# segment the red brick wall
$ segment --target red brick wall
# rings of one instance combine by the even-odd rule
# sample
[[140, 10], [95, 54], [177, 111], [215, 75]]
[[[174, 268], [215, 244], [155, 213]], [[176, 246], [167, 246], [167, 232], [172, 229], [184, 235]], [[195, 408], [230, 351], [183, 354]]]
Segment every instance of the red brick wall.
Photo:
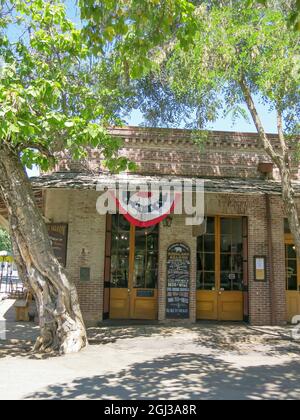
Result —
[[[120, 151], [120, 155], [127, 157], [138, 164], [138, 173], [150, 175], [160, 175], [165, 174], [205, 177], [223, 177], [258, 178], [263, 177], [257, 169], [259, 162], [271, 162], [262, 148], [256, 134], [248, 133], [220, 132], [210, 132], [209, 136], [202, 149], [195, 144], [193, 132], [186, 130], [164, 129], [149, 129], [133, 127], [111, 129], [111, 133], [123, 140], [123, 146]], [[88, 169], [98, 172], [101, 168], [101, 154], [96, 150], [91, 150], [89, 159], [83, 162], [71, 162], [67, 157], [63, 159], [57, 169], [63, 170], [80, 171]], [[277, 150], [279, 146], [277, 135], [268, 135]], [[294, 177], [299, 179], [299, 168], [294, 168]], [[276, 180], [279, 176], [278, 171], [274, 168], [274, 176]]]

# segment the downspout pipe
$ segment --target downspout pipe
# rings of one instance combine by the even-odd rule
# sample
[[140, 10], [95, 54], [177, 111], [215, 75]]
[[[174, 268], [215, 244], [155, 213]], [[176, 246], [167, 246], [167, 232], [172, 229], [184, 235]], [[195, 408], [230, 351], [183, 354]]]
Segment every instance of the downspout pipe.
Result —
[[277, 315], [276, 306], [277, 306], [276, 299], [275, 287], [274, 270], [274, 252], [273, 248], [272, 227], [272, 218], [271, 203], [271, 199], [270, 194], [265, 194], [266, 208], [267, 235], [268, 241], [268, 248], [269, 270], [270, 292], [271, 314], [271, 325], [276, 325], [277, 321], [276, 313]]

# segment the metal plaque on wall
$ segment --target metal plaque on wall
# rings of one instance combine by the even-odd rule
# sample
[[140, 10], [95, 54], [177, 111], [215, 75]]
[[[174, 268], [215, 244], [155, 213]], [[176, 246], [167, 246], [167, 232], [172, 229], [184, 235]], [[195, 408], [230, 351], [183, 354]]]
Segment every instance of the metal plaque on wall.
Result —
[[51, 224], [47, 224], [47, 227], [50, 239], [54, 253], [56, 257], [62, 266], [66, 267], [67, 249], [68, 226], [67, 224], [59, 223], [55, 223]]
[[167, 291], [166, 314], [166, 318], [181, 319], [189, 318], [189, 304], [190, 282], [190, 249], [187, 245], [180, 243], [172, 244], [168, 249], [167, 262]]

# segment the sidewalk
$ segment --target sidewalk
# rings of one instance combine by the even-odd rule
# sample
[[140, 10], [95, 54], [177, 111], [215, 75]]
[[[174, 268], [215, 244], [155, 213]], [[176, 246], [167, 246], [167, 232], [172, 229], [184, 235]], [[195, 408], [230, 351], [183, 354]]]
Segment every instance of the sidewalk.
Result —
[[[11, 348], [0, 347], [0, 399], [152, 399], [300, 399], [300, 343], [287, 339], [289, 330], [274, 331], [269, 328], [256, 330], [243, 325], [198, 324], [191, 327], [157, 326], [130, 326], [93, 328], [88, 331], [92, 344], [87, 349], [78, 354], [61, 357], [46, 357], [30, 354], [30, 344], [10, 344]], [[8, 334], [31, 338], [38, 332], [24, 324], [23, 330], [18, 327]], [[9, 328], [15, 324], [8, 323]]]
[[[0, 301], [0, 339], [9, 341], [12, 340], [15, 342], [20, 341], [35, 341], [38, 336], [39, 332], [39, 328], [36, 324], [32, 323], [15, 322], [15, 310], [14, 306], [15, 300], [11, 299], [7, 299]], [[1, 347], [1, 340], [0, 342], [0, 349]]]
[[300, 342], [291, 340], [290, 327], [282, 328], [265, 327], [253, 328], [243, 324], [200, 323], [192, 326], [156, 325], [106, 324], [98, 328], [88, 328], [88, 334], [91, 345], [81, 353], [60, 357], [32, 354], [30, 350], [40, 329], [33, 324], [11, 322], [12, 316], [12, 302], [0, 302], [2, 324], [5, 321], [6, 341], [0, 341], [0, 399], [108, 399], [112, 400], [125, 399], [235, 399], [239, 400], [252, 399], [300, 399]]

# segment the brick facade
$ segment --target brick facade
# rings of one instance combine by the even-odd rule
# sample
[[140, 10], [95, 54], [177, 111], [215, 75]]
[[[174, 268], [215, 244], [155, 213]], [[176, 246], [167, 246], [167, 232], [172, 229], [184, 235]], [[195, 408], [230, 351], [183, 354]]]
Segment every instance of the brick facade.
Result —
[[[67, 264], [67, 270], [76, 283], [85, 320], [90, 324], [94, 324], [102, 320], [103, 310], [104, 256], [106, 218], [96, 213], [96, 201], [99, 194], [95, 191], [59, 190], [47, 190], [46, 197], [46, 217], [53, 223], [68, 223], [69, 228]], [[269, 325], [271, 321], [271, 294], [269, 278], [267, 282], [263, 283], [254, 281], [254, 274], [253, 259], [255, 255], [268, 255], [268, 245], [265, 196], [247, 196], [223, 194], [206, 194], [205, 201], [206, 215], [248, 216], [249, 276], [249, 311], [250, 323], [256, 325]], [[191, 251], [190, 321], [194, 322], [196, 318], [196, 254], [197, 240], [193, 235], [192, 228], [185, 225], [185, 216], [175, 215], [171, 227], [160, 225], [159, 246], [160, 259], [159, 264], [158, 295], [158, 321], [165, 321], [166, 289], [166, 260], [168, 247], [175, 242], [182, 242], [188, 245]], [[276, 324], [286, 323], [284, 248], [283, 215], [280, 197], [272, 197], [271, 203], [272, 209], [272, 240], [274, 256], [274, 279], [276, 286]], [[81, 283], [79, 277], [80, 267], [91, 267], [91, 278], [89, 282]]]
[[[99, 194], [94, 191], [85, 191], [47, 190], [46, 195], [46, 208], [45, 215], [47, 219], [53, 223], [68, 223], [67, 270], [71, 278], [75, 281], [80, 299], [80, 302], [84, 318], [88, 324], [94, 324], [102, 320], [103, 308], [104, 260], [105, 239], [106, 227], [106, 220], [105, 216], [100, 216], [96, 211], [96, 200]], [[80, 282], [80, 267], [89, 267], [91, 276], [90, 281], [86, 282]]]
[[[139, 165], [138, 173], [145, 175], [166, 175], [229, 178], [258, 179], [264, 177], [257, 169], [259, 162], [270, 162], [260, 146], [256, 134], [212, 132], [209, 136], [209, 140], [201, 154], [191, 137], [192, 133], [182, 130], [172, 130], [144, 129], [128, 127], [111, 131], [123, 139], [124, 145], [120, 153], [135, 161]], [[64, 187], [44, 190], [44, 209], [46, 218], [53, 223], [68, 223], [69, 229], [68, 240], [67, 267], [70, 277], [76, 282], [84, 318], [88, 324], [94, 324], [102, 320], [103, 314], [105, 237], [106, 233], [106, 218], [96, 213], [96, 201], [99, 194], [95, 190], [71, 189]], [[268, 282], [254, 282], [254, 255], [264, 255], [268, 257], [269, 249], [269, 241], [267, 225], [266, 195], [258, 192], [256, 195], [244, 194], [205, 193], [205, 214], [211, 216], [246, 216], [248, 220], [248, 267], [249, 289], [249, 320], [252, 325], [269, 325], [272, 321], [272, 310], [275, 311], [276, 324], [284, 324], [287, 318], [286, 313], [284, 231], [284, 215], [280, 195], [270, 195], [271, 211], [273, 264], [274, 300], [270, 284], [270, 261], [267, 257]], [[183, 242], [191, 248], [190, 322], [196, 322], [196, 257], [197, 239], [193, 235], [192, 228], [185, 225], [185, 217], [175, 215], [171, 227], [160, 226], [159, 247], [158, 310], [158, 321], [165, 321], [166, 293], [166, 260], [168, 247], [175, 242]], [[63, 157], [57, 171], [76, 171], [91, 170], [97, 172], [102, 171], [100, 152], [92, 150], [88, 162], [74, 163]], [[90, 281], [84, 283], [80, 279], [80, 267], [90, 267]], [[277, 136], [270, 136], [274, 145], [278, 142]], [[295, 178], [299, 178], [299, 170], [295, 167], [294, 172]], [[278, 172], [274, 169], [273, 178], [278, 180]], [[3, 208], [2, 215], [6, 216]], [[41, 195], [37, 193], [39, 200]]]
[[[136, 163], [138, 167], [137, 173], [151, 175], [172, 175], [202, 177], [231, 177], [259, 179], [263, 176], [258, 170], [258, 163], [263, 162], [271, 162], [261, 146], [257, 135], [252, 133], [217, 132], [210, 132], [202, 147], [195, 143], [195, 135], [192, 131], [175, 129], [146, 129], [133, 127], [111, 129], [111, 133], [122, 140], [123, 146], [120, 150], [120, 155], [125, 156]], [[97, 172], [104, 169], [101, 164], [102, 160], [101, 153], [92, 149], [88, 160], [81, 162], [71, 162], [68, 156], [61, 156], [60, 164], [55, 168], [59, 170], [82, 171], [89, 170]], [[280, 148], [277, 135], [268, 135], [276, 150]], [[299, 167], [294, 167], [294, 179], [299, 179]], [[274, 179], [279, 179], [279, 171], [275, 168], [273, 174]]]

